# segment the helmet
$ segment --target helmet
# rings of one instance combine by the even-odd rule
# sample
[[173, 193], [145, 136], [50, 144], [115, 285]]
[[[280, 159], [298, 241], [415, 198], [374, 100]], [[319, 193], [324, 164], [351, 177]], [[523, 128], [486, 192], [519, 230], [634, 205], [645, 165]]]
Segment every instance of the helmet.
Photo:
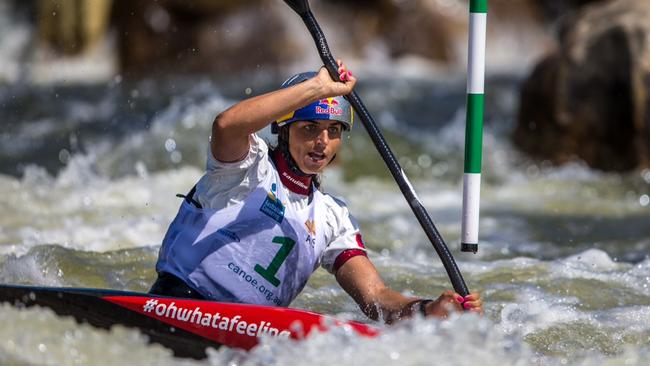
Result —
[[[353, 108], [345, 98], [341, 96], [337, 96], [319, 100], [305, 106], [282, 117], [275, 121], [278, 127], [290, 124], [295, 121], [316, 120], [335, 120], [341, 122], [345, 130], [350, 130], [353, 124], [354, 114]], [[282, 83], [281, 87], [286, 88], [303, 82], [317, 75], [317, 72], [304, 72], [293, 76]]]

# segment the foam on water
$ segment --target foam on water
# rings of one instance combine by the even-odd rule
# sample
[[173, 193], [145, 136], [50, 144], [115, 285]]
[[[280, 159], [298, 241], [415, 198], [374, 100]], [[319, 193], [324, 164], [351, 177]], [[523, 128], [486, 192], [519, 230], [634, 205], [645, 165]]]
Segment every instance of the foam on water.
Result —
[[505, 305], [502, 309], [500, 314], [501, 318], [501, 325], [507, 333], [519, 332], [523, 335], [527, 335], [536, 331], [547, 328], [553, 325], [581, 320], [587, 317], [572, 308], [576, 301], [573, 299], [566, 299], [551, 296], [546, 292], [534, 287], [521, 287], [516, 293], [516, 302]]
[[174, 197], [176, 193], [186, 193], [203, 173], [200, 168], [207, 152], [209, 129], [214, 116], [230, 102], [221, 97], [210, 83], [198, 83], [186, 93], [172, 100], [169, 106], [155, 116], [149, 130], [134, 133], [116, 142], [110, 140], [96, 141], [87, 148], [87, 152], [66, 155], [66, 166], [54, 176], [39, 166], [31, 165], [26, 168], [21, 179], [0, 175], [0, 189], [3, 193], [0, 201], [12, 214], [1, 217], [0, 253], [23, 254], [33, 246], [46, 243], [55, 243], [65, 247], [98, 252], [149, 245], [159, 245], [167, 226], [178, 208], [179, 200]]
[[21, 255], [12, 254], [0, 258], [0, 283], [34, 285], [101, 288], [129, 290], [143, 292], [148, 291], [156, 276], [154, 267], [159, 247], [146, 247], [131, 249], [125, 249], [100, 253], [83, 250], [68, 249], [58, 245], [40, 245], [32, 248], [25, 254]]
[[489, 321], [472, 316], [465, 316], [444, 322], [418, 319], [405, 322], [395, 327], [384, 329], [382, 335], [373, 339], [359, 337], [344, 329], [340, 329], [316, 335], [303, 342], [271, 339], [267, 339], [257, 348], [247, 354], [230, 350], [222, 350], [211, 353], [210, 364], [215, 365], [225, 364], [234, 365], [278, 365], [295, 364], [299, 360], [315, 365], [343, 364], [404, 365], [475, 365], [478, 359], [483, 365], [528, 365], [532, 364], [547, 365], [563, 365], [567, 364], [594, 365], [608, 364], [615, 365], [643, 365], [645, 361], [643, 357], [649, 353], [647, 348], [641, 350], [625, 348], [618, 354], [607, 356], [593, 352], [579, 352], [567, 357], [552, 358], [537, 353], [523, 342], [518, 332], [512, 333]]
[[228, 363], [242, 365], [280, 365], [295, 364], [297, 360], [303, 360], [311, 365], [321, 365], [342, 364], [346, 365], [359, 364], [387, 365], [391, 364], [410, 365], [434, 364], [439, 365], [473, 365], [479, 358], [484, 365], [501, 365], [505, 363], [515, 365], [524, 365], [534, 361], [536, 357], [528, 348], [514, 337], [505, 334], [488, 321], [472, 315], [443, 322], [419, 319], [402, 323], [394, 327], [384, 329], [379, 337], [372, 339], [356, 336], [351, 330], [339, 329], [315, 335], [303, 342], [268, 340], [245, 356], [231, 351], [222, 351], [211, 356], [210, 364], [214, 365]]
[[166, 228], [177, 209], [179, 200], [174, 197], [176, 193], [186, 192], [201, 175], [201, 171], [192, 167], [149, 174], [143, 177], [131, 176], [110, 180], [94, 175], [91, 168], [82, 164], [75, 164], [75, 158], [57, 177], [50, 177], [44, 170], [37, 168], [28, 169], [22, 180], [5, 176], [0, 182], [3, 195], [0, 199], [12, 215], [4, 215], [0, 218], [4, 228], [0, 237], [0, 252], [4, 254], [23, 254], [33, 246], [48, 243], [55, 243], [64, 247], [98, 252], [149, 245], [159, 245]]
[[627, 289], [641, 300], [645, 299], [650, 305], [650, 266], [648, 260], [637, 264], [623, 263], [619, 263], [612, 260], [605, 252], [596, 249], [592, 249], [587, 251], [573, 256], [554, 264], [553, 272], [559, 278], [568, 279], [579, 278], [583, 279], [596, 280], [618, 288], [619, 295], [624, 295], [623, 291]]
[[3, 325], [0, 329], [0, 364], [41, 365], [114, 365], [124, 363], [127, 354], [128, 363], [143, 365], [195, 365], [195, 362], [173, 358], [171, 351], [161, 346], [147, 344], [146, 337], [137, 331], [117, 326], [108, 331], [95, 328], [88, 325], [80, 325], [70, 318], [59, 317], [48, 309], [17, 309], [5, 304], [0, 304], [0, 321]]
[[[607, 356], [598, 352], [578, 350], [562, 357], [551, 357], [538, 353], [523, 340], [528, 329], [520, 327], [511, 328], [507, 322], [498, 323], [472, 315], [453, 318], [444, 322], [418, 318], [384, 329], [379, 337], [371, 339], [358, 336], [349, 329], [338, 328], [325, 333], [316, 334], [301, 342], [268, 338], [263, 339], [261, 345], [247, 353], [231, 349], [208, 350], [209, 360], [198, 362], [174, 359], [169, 351], [160, 346], [147, 344], [144, 337], [137, 332], [119, 327], [106, 331], [75, 323], [70, 318], [59, 318], [46, 309], [17, 309], [3, 304], [0, 308], [0, 318], [5, 325], [0, 332], [0, 361], [30, 364], [114, 364], [122, 361], [127, 353], [129, 361], [140, 364], [285, 365], [303, 364], [318, 365], [334, 364], [418, 365], [435, 363], [441, 365], [470, 365], [479, 360], [486, 365], [527, 365], [531, 364], [550, 365], [574, 364], [585, 365], [643, 365], [649, 352], [647, 347], [621, 347], [620, 351]], [[508, 319], [517, 322], [527, 322], [534, 317], [536, 322], [542, 322], [548, 326], [563, 320], [561, 315], [549, 315], [557, 310], [545, 309], [545, 302], [526, 307], [528, 314], [517, 313], [509, 309], [503, 310]], [[647, 320], [647, 316], [628, 311], [617, 319], [610, 320], [617, 327], [621, 317], [630, 318], [638, 322]]]

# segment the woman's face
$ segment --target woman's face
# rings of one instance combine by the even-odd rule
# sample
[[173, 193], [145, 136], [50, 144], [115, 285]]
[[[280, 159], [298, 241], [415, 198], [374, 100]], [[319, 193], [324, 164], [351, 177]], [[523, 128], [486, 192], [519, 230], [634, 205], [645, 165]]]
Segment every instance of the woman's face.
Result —
[[343, 126], [339, 121], [323, 120], [315, 121], [299, 121], [292, 123], [289, 127], [289, 150], [292, 157], [302, 172], [309, 174], [316, 174], [322, 172], [339, 150], [341, 143], [341, 138], [343, 130]]

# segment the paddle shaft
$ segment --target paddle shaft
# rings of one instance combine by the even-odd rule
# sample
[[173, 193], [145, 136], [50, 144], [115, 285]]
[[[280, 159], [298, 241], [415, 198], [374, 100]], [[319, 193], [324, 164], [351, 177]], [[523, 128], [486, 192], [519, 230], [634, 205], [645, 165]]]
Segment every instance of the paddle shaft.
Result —
[[[468, 289], [452, 255], [427, 212], [421, 203], [407, 177], [370, 114], [355, 91], [345, 96], [353, 107], [363, 124], [375, 146], [386, 164], [412, 210], [440, 258], [447, 272], [455, 291], [464, 297], [469, 293]], [[298, 12], [311, 34], [315, 42], [322, 61], [334, 80], [338, 80], [338, 66], [330, 51], [325, 37], [312, 12], [308, 10], [304, 12]]]

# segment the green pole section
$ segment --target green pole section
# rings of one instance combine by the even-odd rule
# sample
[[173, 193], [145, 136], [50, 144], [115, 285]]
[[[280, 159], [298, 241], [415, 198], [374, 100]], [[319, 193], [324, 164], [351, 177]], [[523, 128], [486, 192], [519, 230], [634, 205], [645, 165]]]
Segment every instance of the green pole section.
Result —
[[488, 9], [488, 4], [487, 0], [470, 0], [470, 13], [487, 13]]
[[465, 145], [465, 156], [464, 173], [481, 173], [482, 155], [482, 141], [484, 110], [484, 94], [468, 94], [467, 99], [467, 113], [466, 122]]

